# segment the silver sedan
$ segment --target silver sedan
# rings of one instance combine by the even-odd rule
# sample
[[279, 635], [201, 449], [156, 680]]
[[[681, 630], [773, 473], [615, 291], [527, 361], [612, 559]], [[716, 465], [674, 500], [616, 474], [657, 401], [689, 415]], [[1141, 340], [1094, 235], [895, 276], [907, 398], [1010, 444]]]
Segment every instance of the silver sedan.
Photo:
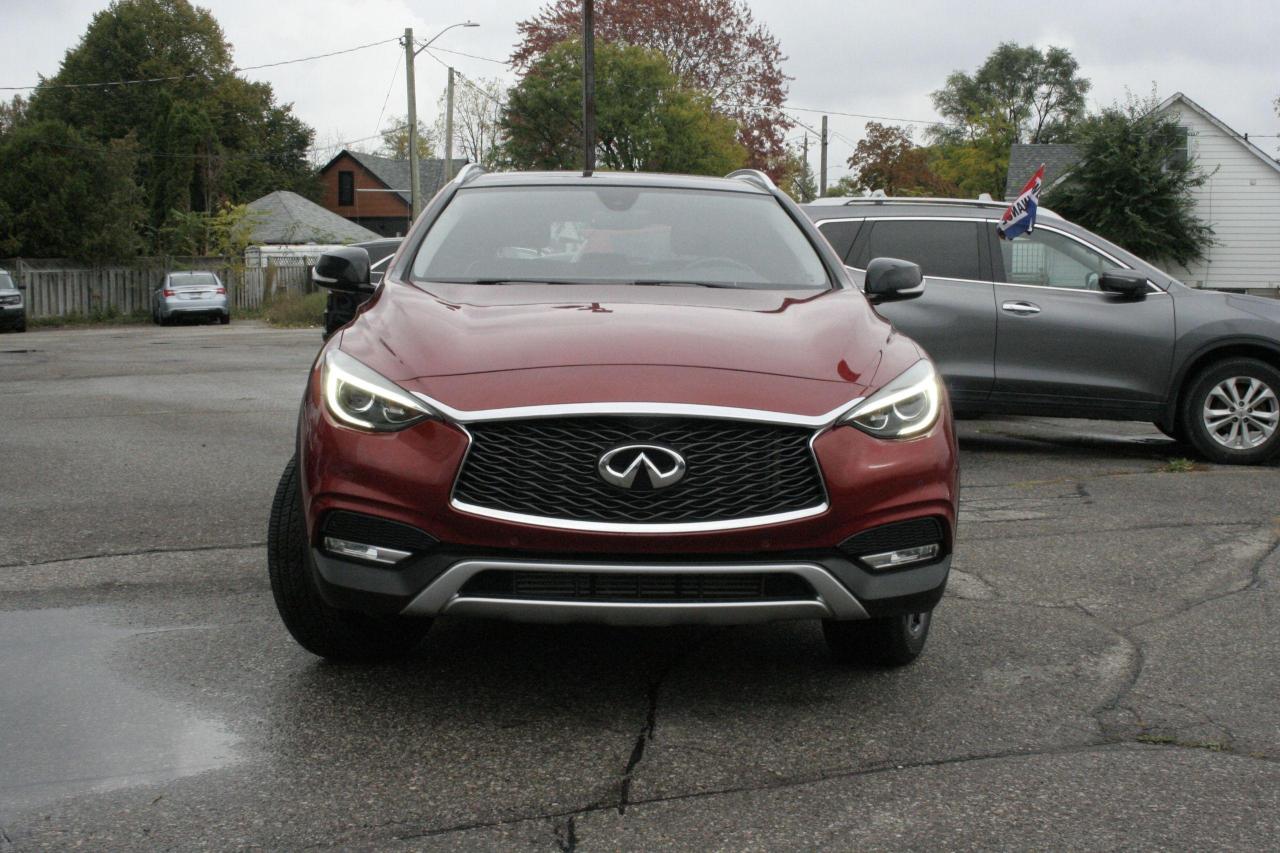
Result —
[[215, 273], [204, 271], [189, 271], [185, 272], [173, 272], [166, 275], [154, 293], [153, 304], [153, 322], [164, 325], [182, 317], [217, 319], [222, 324], [230, 323], [230, 311], [226, 288]]

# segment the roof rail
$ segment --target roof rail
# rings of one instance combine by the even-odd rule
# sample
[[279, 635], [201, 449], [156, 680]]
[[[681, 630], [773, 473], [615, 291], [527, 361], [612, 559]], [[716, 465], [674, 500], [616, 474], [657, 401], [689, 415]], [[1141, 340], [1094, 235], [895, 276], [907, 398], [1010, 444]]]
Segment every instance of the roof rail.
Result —
[[995, 207], [1004, 208], [1008, 206], [1009, 202], [1001, 202], [990, 199], [967, 199], [924, 197], [905, 197], [874, 196], [851, 198], [839, 202], [846, 206], [865, 204], [883, 204], [887, 203], [902, 204], [949, 205]]
[[485, 174], [485, 170], [477, 163], [468, 163], [463, 165], [453, 179], [459, 186], [464, 185], [480, 175]]
[[767, 191], [772, 192], [776, 191], [777, 187], [767, 174], [762, 171], [754, 169], [739, 169], [728, 174], [725, 178], [742, 180], [755, 185]]

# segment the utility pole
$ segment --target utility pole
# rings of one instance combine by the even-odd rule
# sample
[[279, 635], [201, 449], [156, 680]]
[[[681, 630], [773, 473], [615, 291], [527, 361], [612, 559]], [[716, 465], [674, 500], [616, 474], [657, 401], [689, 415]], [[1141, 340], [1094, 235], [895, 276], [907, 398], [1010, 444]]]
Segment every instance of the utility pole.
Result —
[[[408, 147], [410, 178], [410, 204], [412, 220], [416, 220], [421, 211], [422, 199], [418, 150], [417, 118], [414, 62], [417, 54], [426, 49], [443, 34], [456, 27], [479, 27], [477, 23], [466, 21], [447, 26], [421, 46], [415, 46], [412, 27], [404, 30], [405, 59], [408, 107]], [[450, 147], [452, 138], [452, 113], [453, 69], [449, 68], [449, 103]], [[446, 170], [451, 170], [447, 162]]]
[[416, 54], [412, 28], [406, 28], [404, 35], [408, 107], [407, 111], [408, 127], [408, 152], [410, 175], [411, 217], [415, 222], [421, 210], [420, 168], [417, 147], [417, 124], [414, 61]]
[[453, 174], [454, 111], [454, 85], [455, 71], [451, 65], [448, 70], [446, 105], [445, 150], [445, 160], [444, 169], [446, 182], [452, 180]]
[[821, 120], [820, 157], [820, 172], [819, 195], [825, 196], [827, 188], [828, 166], [828, 116], [824, 114]]
[[590, 176], [595, 168], [595, 139], [594, 20], [593, 0], [583, 0], [582, 13], [583, 39], [583, 130], [584, 176]]
[[[802, 181], [807, 185], [807, 181], [812, 179], [812, 174], [809, 160], [808, 159], [809, 143], [807, 131], [804, 133], [802, 146], [803, 156], [803, 170], [801, 174]], [[805, 201], [812, 201], [812, 199], [805, 199]]]

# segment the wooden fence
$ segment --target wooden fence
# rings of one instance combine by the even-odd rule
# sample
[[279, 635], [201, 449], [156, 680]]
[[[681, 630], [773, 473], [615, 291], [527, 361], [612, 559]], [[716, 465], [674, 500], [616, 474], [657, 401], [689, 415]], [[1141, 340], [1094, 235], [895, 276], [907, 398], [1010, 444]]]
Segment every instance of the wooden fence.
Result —
[[247, 267], [235, 258], [142, 258], [130, 264], [106, 267], [91, 267], [60, 259], [17, 259], [0, 262], [25, 290], [28, 316], [32, 318], [110, 313], [126, 314], [151, 311], [154, 294], [165, 274], [172, 271], [203, 270], [215, 273], [227, 288], [233, 311], [259, 308], [268, 296], [283, 291], [299, 293], [312, 292], [315, 288], [310, 275], [311, 265], [296, 258], [262, 267]]

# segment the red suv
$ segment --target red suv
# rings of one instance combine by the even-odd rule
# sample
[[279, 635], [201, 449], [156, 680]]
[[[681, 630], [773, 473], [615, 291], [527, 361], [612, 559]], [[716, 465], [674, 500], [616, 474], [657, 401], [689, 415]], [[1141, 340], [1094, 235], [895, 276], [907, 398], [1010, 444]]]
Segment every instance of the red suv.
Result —
[[[640, 174], [484, 173], [470, 166], [432, 200], [353, 322], [327, 341], [312, 369], [299, 418], [296, 455], [283, 472], [271, 513], [269, 544], [271, 585], [284, 622], [301, 646], [328, 659], [377, 659], [411, 652], [439, 615], [651, 625], [821, 618], [829, 647], [838, 658], [884, 665], [906, 664], [920, 654], [948, 576], [956, 521], [957, 451], [946, 395], [922, 349], [892, 329], [867, 303], [919, 295], [920, 268], [887, 258], [870, 262], [863, 295], [805, 215], [760, 172], [743, 171], [722, 179]], [[314, 278], [326, 287], [355, 293], [370, 290], [366, 250], [350, 247], [321, 257]]]

